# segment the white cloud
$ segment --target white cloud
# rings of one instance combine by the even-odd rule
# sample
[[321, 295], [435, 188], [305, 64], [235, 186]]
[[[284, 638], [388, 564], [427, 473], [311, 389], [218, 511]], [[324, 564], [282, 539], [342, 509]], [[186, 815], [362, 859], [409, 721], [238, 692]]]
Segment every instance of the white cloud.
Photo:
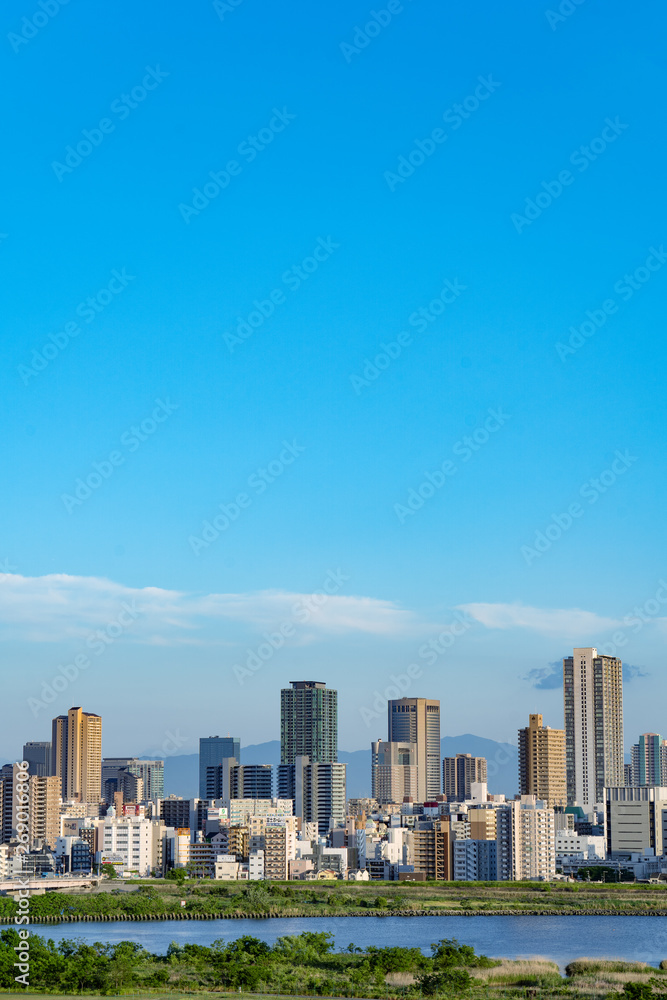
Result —
[[[0, 576], [0, 622], [3, 638], [36, 641], [55, 641], [85, 637], [118, 617], [124, 603], [136, 608], [140, 615], [128, 630], [127, 638], [154, 645], [230, 645], [230, 632], [241, 627], [245, 632], [275, 628], [286, 622], [294, 622], [297, 642], [307, 642], [322, 635], [364, 633], [379, 636], [411, 635], [423, 629], [413, 613], [402, 609], [390, 601], [320, 591], [318, 595], [269, 590], [250, 593], [200, 595], [155, 587], [133, 588], [102, 578], [57, 574], [35, 577], [3, 572]], [[329, 583], [329, 590], [343, 589], [345, 582]], [[206, 632], [204, 637], [194, 637], [193, 632]], [[335, 574], [330, 574], [326, 581], [336, 580]]]
[[572, 646], [594, 645], [602, 634], [620, 626], [622, 622], [580, 609], [542, 609], [523, 605], [517, 602], [512, 604], [504, 603], [469, 603], [458, 607], [487, 628], [502, 629], [525, 628], [551, 635], [567, 638]]

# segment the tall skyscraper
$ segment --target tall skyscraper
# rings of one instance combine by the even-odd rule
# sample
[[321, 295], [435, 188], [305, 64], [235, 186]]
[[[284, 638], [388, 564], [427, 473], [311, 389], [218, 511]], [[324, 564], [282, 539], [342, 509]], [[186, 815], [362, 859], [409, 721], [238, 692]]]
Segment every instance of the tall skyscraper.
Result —
[[622, 661], [617, 658], [598, 654], [597, 648], [574, 648], [573, 656], [564, 658], [564, 712], [565, 718], [567, 791], [568, 803], [580, 805], [586, 810], [604, 801], [604, 787], [622, 786], [624, 782], [622, 677]]
[[29, 766], [28, 771], [29, 775], [33, 775], [42, 777], [51, 775], [52, 771], [51, 754], [51, 743], [47, 742], [29, 741], [23, 747], [23, 760], [28, 762]]
[[61, 781], [61, 795], [64, 800], [73, 800], [98, 804], [101, 800], [102, 720], [100, 716], [85, 712], [79, 707], [69, 708], [67, 716], [59, 716], [52, 721], [52, 770]]
[[337, 761], [337, 691], [326, 687], [323, 682], [307, 681], [291, 681], [291, 688], [281, 690], [281, 764], [293, 765], [298, 756], [308, 756], [312, 763], [332, 763]]
[[433, 801], [441, 791], [440, 762], [440, 701], [421, 698], [403, 698], [388, 701], [388, 742], [408, 742], [416, 744], [416, 760], [418, 771], [418, 788], [416, 801]]
[[374, 740], [371, 745], [371, 796], [381, 803], [402, 803], [405, 797], [417, 798], [418, 780], [418, 770], [416, 762], [416, 745], [411, 743], [392, 743]]
[[656, 733], [647, 733], [640, 735], [638, 743], [631, 747], [630, 782], [625, 782], [635, 786], [652, 785], [667, 786], [667, 740], [662, 739], [661, 735]]
[[567, 796], [565, 740], [565, 731], [543, 726], [543, 715], [532, 713], [529, 717], [529, 726], [518, 731], [519, 749], [519, 790], [521, 795], [531, 795], [544, 802], [550, 808], [567, 805]]
[[454, 757], [445, 757], [442, 764], [443, 793], [449, 801], [462, 802], [471, 797], [471, 787], [473, 783], [487, 783], [487, 760], [483, 757], [474, 757], [470, 754], [458, 754]]
[[224, 759], [234, 758], [239, 765], [241, 756], [240, 749], [240, 739], [233, 737], [226, 737], [213, 736], [206, 738], [200, 738], [199, 743], [199, 798], [206, 799], [207, 777], [207, 768], [221, 765]]
[[317, 822], [320, 833], [326, 833], [332, 819], [337, 822], [344, 820], [346, 800], [346, 765], [337, 763], [337, 691], [326, 687], [323, 682], [309, 681], [291, 681], [291, 688], [281, 689], [281, 762], [277, 770], [278, 797], [292, 800], [294, 813], [305, 822]]

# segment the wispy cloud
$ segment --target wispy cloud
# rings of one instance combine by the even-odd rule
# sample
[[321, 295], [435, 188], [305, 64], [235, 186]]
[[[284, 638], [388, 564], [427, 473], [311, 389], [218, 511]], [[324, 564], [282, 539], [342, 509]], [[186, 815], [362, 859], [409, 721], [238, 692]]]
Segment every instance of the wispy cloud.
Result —
[[[528, 671], [523, 680], [527, 681], [535, 688], [539, 690], [551, 690], [561, 688], [563, 684], [562, 660], [558, 660], [549, 663], [545, 668], [534, 668]], [[648, 672], [635, 665], [623, 663], [622, 669], [624, 683], [628, 683], [635, 679], [650, 676]]]
[[[229, 645], [229, 629], [234, 624], [257, 630], [271, 629], [286, 621], [308, 620], [300, 638], [302, 642], [326, 635], [361, 633], [387, 637], [416, 634], [426, 627], [414, 614], [389, 601], [362, 596], [330, 594], [319, 604], [311, 594], [273, 590], [246, 593], [198, 594], [152, 587], [134, 588], [103, 578], [56, 574], [38, 577], [29, 577], [5, 572], [0, 577], [0, 636], [4, 639], [21, 639], [44, 642], [83, 637], [115, 618], [124, 601], [140, 611], [140, 619], [126, 640], [159, 645]], [[311, 609], [306, 617], [303, 608]]]
[[512, 604], [500, 603], [469, 603], [458, 607], [487, 628], [501, 629], [524, 628], [555, 636], [565, 637], [574, 645], [586, 645], [588, 637], [592, 646], [599, 635], [621, 624], [619, 621], [579, 609], [542, 609], [523, 605], [517, 602]]
[[623, 663], [623, 681], [626, 683], [638, 678], [642, 678], [650, 676], [650, 672], [642, 670], [639, 666], [630, 664]]
[[562, 687], [563, 681], [562, 661], [554, 661], [549, 663], [546, 667], [530, 669], [523, 679], [528, 682], [535, 688], [541, 690], [552, 690]]

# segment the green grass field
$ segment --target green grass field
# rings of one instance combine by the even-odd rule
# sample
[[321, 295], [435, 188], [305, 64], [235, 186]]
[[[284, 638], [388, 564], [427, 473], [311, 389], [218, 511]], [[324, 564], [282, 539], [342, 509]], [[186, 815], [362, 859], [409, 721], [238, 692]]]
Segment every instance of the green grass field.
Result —
[[[393, 912], [409, 915], [428, 913], [447, 915], [521, 913], [554, 914], [591, 913], [617, 915], [667, 914], [667, 884], [510, 882], [488, 883], [457, 882], [423, 883], [370, 882], [362, 883], [336, 881], [324, 882], [244, 883], [191, 879], [180, 885], [172, 881], [127, 882], [120, 885], [112, 880], [103, 884], [104, 891], [53, 892], [31, 897], [31, 917], [36, 922], [53, 922], [70, 919], [164, 919], [170, 917], [300, 916], [365, 915]], [[12, 922], [17, 906], [11, 898], [1, 897], [0, 902], [0, 921]]]

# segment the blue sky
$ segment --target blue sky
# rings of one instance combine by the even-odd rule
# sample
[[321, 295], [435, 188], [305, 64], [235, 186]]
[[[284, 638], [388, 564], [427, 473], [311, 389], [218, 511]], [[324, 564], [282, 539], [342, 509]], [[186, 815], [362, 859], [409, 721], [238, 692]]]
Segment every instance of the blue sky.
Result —
[[[8, 714], [0, 754], [15, 756], [23, 740], [47, 738], [50, 718], [75, 703], [104, 715], [105, 753], [194, 752], [199, 735], [231, 732], [250, 744], [277, 736], [279, 688], [299, 676], [325, 680], [340, 690], [340, 746], [356, 750], [386, 731], [381, 703], [395, 676], [413, 694], [442, 698], [445, 735], [468, 731], [510, 742], [530, 710], [561, 726], [561, 694], [548, 667], [577, 645], [612, 646], [630, 666], [625, 692], [626, 742], [663, 726], [664, 589], [665, 393], [664, 10], [651, 2], [634, 18], [618, 0], [555, 5], [426, 2], [371, 6], [346, 0], [335, 5], [242, 3], [48, 4], [11, 1], [3, 9], [4, 174], [0, 234], [4, 331], [0, 372], [5, 480], [0, 499], [0, 616]], [[424, 646], [444, 633], [436, 655]]]

